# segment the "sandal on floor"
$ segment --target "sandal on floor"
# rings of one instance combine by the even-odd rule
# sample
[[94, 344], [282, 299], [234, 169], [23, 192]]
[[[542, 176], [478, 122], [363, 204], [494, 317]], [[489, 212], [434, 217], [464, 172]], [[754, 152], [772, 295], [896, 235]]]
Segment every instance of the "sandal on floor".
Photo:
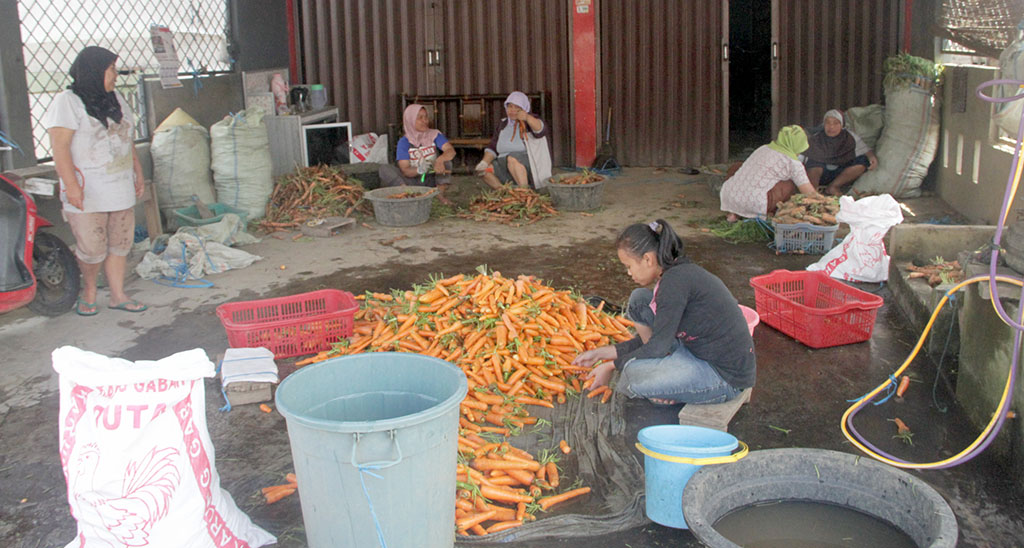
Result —
[[148, 306], [133, 299], [114, 305], [109, 305], [108, 308], [135, 313], [147, 310]]
[[83, 298], [79, 297], [76, 302], [75, 309], [76, 314], [83, 316], [95, 316], [98, 312], [98, 308], [96, 304], [85, 301]]

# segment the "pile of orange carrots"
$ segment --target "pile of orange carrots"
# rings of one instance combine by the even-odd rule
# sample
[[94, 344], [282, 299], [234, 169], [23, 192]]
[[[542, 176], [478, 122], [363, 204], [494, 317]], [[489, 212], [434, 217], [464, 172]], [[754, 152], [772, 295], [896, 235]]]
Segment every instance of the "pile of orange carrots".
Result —
[[[584, 379], [591, 368], [572, 365], [572, 360], [579, 352], [631, 338], [629, 320], [604, 313], [601, 306], [593, 307], [568, 291], [555, 290], [532, 277], [505, 278], [498, 272], [487, 273], [483, 267], [477, 276], [455, 275], [412, 290], [362, 294], [363, 306], [356, 312], [353, 336], [327, 350], [296, 363], [300, 366], [338, 356], [373, 351], [409, 351], [443, 359], [460, 367], [467, 375], [470, 390], [460, 406], [458, 487], [456, 527], [460, 534], [486, 534], [521, 525], [538, 511], [588, 492], [589, 487], [572, 486], [558, 494], [559, 483], [556, 451], [543, 451], [539, 459], [508, 443], [508, 438], [537, 423], [527, 406], [553, 407], [585, 392], [591, 381]], [[605, 403], [613, 393], [606, 386], [589, 392], [588, 397], [600, 396]], [[560, 451], [567, 453], [571, 450], [562, 440]]]

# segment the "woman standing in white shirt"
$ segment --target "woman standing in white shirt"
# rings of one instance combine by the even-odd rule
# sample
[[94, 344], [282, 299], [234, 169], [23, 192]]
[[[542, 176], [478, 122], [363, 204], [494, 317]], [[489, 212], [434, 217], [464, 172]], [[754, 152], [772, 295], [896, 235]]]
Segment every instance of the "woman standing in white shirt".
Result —
[[79, 315], [90, 316], [97, 314], [97, 279], [100, 268], [104, 268], [110, 291], [108, 308], [139, 313], [148, 307], [130, 298], [124, 291], [126, 259], [133, 243], [134, 227], [134, 205], [143, 192], [144, 177], [133, 143], [134, 118], [125, 100], [115, 91], [117, 55], [103, 48], [89, 45], [79, 53], [69, 71], [73, 81], [69, 88], [57, 95], [41, 121], [50, 136], [56, 170], [61, 182], [62, 212], [76, 238], [76, 253], [83, 276], [83, 290], [75, 309]]

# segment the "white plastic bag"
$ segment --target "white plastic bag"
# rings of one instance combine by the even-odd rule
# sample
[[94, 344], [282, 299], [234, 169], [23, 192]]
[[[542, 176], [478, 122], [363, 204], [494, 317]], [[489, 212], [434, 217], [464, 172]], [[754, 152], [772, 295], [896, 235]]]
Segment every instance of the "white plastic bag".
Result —
[[214, 376], [214, 366], [201, 348], [182, 352], [157, 361], [130, 362], [64, 346], [52, 352], [53, 366], [59, 375], [60, 395], [59, 431], [61, 460], [68, 487], [68, 501], [78, 526], [78, 535], [66, 548], [98, 546], [134, 546], [208, 548], [231, 546], [257, 547], [276, 542], [274, 537], [254, 524], [236, 506], [229, 493], [221, 489], [214, 463], [214, 449], [206, 427], [203, 378]]
[[386, 139], [380, 139], [377, 134], [372, 132], [353, 137], [351, 145], [350, 157], [350, 163], [387, 163], [387, 143]]
[[[187, 269], [189, 279], [199, 279], [209, 274], [214, 274], [247, 267], [262, 257], [231, 247], [212, 238], [208, 231], [205, 236], [201, 229], [215, 226], [207, 224], [205, 228], [183, 227], [169, 238], [166, 249], [158, 255], [148, 251], [134, 270], [142, 279], [152, 279], [161, 276], [177, 279], [182, 275], [181, 268]], [[237, 215], [229, 214], [224, 218], [234, 217], [237, 224]], [[222, 233], [221, 236], [231, 238], [230, 233]]]
[[840, 197], [840, 211], [836, 217], [837, 221], [848, 223], [852, 231], [839, 246], [833, 248], [817, 262], [807, 267], [808, 271], [823, 270], [832, 277], [848, 281], [867, 282], [881, 282], [887, 280], [890, 258], [886, 252], [883, 239], [889, 228], [904, 221], [899, 203], [889, 194], [871, 196], [855, 201], [849, 196]]

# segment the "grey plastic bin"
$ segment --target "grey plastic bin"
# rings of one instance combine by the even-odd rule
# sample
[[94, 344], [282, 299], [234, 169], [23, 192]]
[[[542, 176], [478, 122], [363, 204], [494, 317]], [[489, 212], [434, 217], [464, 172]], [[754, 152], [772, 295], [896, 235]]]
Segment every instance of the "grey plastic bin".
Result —
[[333, 359], [300, 369], [283, 380], [276, 393], [277, 409], [286, 419], [308, 544], [312, 547], [380, 547], [377, 526], [388, 547], [450, 548], [455, 542], [454, 512], [459, 404], [468, 391], [464, 372], [445, 361], [413, 353], [367, 353]]
[[[395, 187], [383, 187], [365, 193], [365, 197], [372, 202], [376, 221], [382, 225], [397, 227], [412, 226], [424, 223], [429, 219], [432, 201], [436, 192], [434, 188], [423, 186], [397, 186]], [[392, 196], [404, 193], [418, 193], [422, 196], [406, 198], [388, 198]]]

